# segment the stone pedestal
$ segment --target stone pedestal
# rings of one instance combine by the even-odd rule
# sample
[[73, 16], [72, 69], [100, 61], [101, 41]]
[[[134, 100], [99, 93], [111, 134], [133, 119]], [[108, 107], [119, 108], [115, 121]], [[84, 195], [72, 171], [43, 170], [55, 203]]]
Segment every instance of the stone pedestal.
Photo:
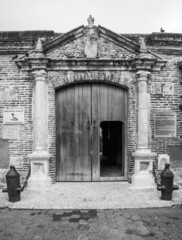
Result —
[[132, 178], [132, 183], [133, 187], [138, 188], [150, 188], [155, 187], [155, 181], [153, 175], [153, 162], [156, 156], [156, 154], [149, 151], [137, 151], [133, 154], [135, 161], [135, 173]]
[[51, 186], [52, 182], [51, 178], [49, 176], [49, 160], [51, 157], [51, 155], [45, 152], [46, 153], [40, 152], [41, 153], [35, 152], [32, 154], [31, 154], [28, 156], [30, 160], [31, 166], [31, 173], [30, 178], [28, 182], [28, 187], [31, 188], [46, 188]]
[[153, 162], [155, 158], [156, 154], [151, 152], [149, 148], [149, 142], [150, 120], [150, 110], [149, 106], [150, 96], [148, 92], [148, 87], [147, 85], [148, 77], [150, 73], [146, 71], [138, 71], [137, 74], [138, 77], [137, 82], [137, 91], [138, 95], [137, 101], [138, 105], [137, 122], [138, 122], [137, 127], [137, 147], [136, 151], [133, 155], [135, 162], [135, 173], [132, 179], [132, 183], [133, 187], [142, 188], [154, 187], [155, 183], [153, 175]]

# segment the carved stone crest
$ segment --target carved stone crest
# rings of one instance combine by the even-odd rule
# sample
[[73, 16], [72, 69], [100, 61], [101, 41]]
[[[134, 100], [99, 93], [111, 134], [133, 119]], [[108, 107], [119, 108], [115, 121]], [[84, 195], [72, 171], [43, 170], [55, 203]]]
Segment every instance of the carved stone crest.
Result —
[[85, 37], [84, 36], [85, 46], [85, 56], [88, 58], [96, 58], [98, 53], [98, 41], [97, 43], [98, 38], [98, 34], [97, 29], [94, 25], [94, 18], [90, 15], [88, 19], [87, 18], [88, 24], [88, 25], [85, 29], [84, 33]]

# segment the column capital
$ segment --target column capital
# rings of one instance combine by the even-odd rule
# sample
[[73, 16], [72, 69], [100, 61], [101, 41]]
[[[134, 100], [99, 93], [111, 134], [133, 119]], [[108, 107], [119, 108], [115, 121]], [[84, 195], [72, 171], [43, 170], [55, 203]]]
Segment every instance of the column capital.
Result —
[[49, 59], [45, 57], [43, 58], [28, 57], [26, 60], [27, 60], [30, 66], [32, 71], [41, 70], [46, 70], [48, 61], [49, 61]]
[[136, 74], [138, 78], [139, 81], [143, 81], [141, 80], [146, 81], [147, 81], [148, 77], [152, 74], [148, 71], [146, 71], [140, 70], [136, 72]]
[[37, 70], [39, 69], [34, 70], [32, 72], [33, 77], [34, 75], [35, 81], [45, 81], [47, 74], [47, 72], [45, 70], [41, 69]]

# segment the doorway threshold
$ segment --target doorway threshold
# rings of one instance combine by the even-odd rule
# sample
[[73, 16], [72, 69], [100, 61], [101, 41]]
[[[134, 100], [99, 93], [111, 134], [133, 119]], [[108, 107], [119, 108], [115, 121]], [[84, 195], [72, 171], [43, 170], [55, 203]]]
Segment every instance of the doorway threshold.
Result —
[[100, 177], [100, 181], [103, 182], [101, 181], [105, 182], [104, 181], [110, 182], [117, 181], [127, 181], [127, 178], [125, 177], [120, 176], [122, 177]]

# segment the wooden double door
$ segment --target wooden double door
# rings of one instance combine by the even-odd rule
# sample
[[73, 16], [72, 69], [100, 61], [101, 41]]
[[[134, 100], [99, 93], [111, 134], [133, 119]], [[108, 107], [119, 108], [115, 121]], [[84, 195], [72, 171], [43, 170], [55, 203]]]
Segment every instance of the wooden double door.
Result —
[[[56, 169], [57, 181], [93, 181], [121, 179], [126, 180], [127, 162], [127, 89], [113, 85], [101, 83], [80, 83], [64, 87], [56, 90], [56, 135], [57, 141], [56, 145], [57, 151], [57, 164]], [[110, 177], [101, 174], [101, 167], [102, 169], [101, 159], [107, 159], [109, 162], [112, 157], [111, 155], [115, 156], [115, 164], [119, 163], [120, 168], [118, 177]]]

